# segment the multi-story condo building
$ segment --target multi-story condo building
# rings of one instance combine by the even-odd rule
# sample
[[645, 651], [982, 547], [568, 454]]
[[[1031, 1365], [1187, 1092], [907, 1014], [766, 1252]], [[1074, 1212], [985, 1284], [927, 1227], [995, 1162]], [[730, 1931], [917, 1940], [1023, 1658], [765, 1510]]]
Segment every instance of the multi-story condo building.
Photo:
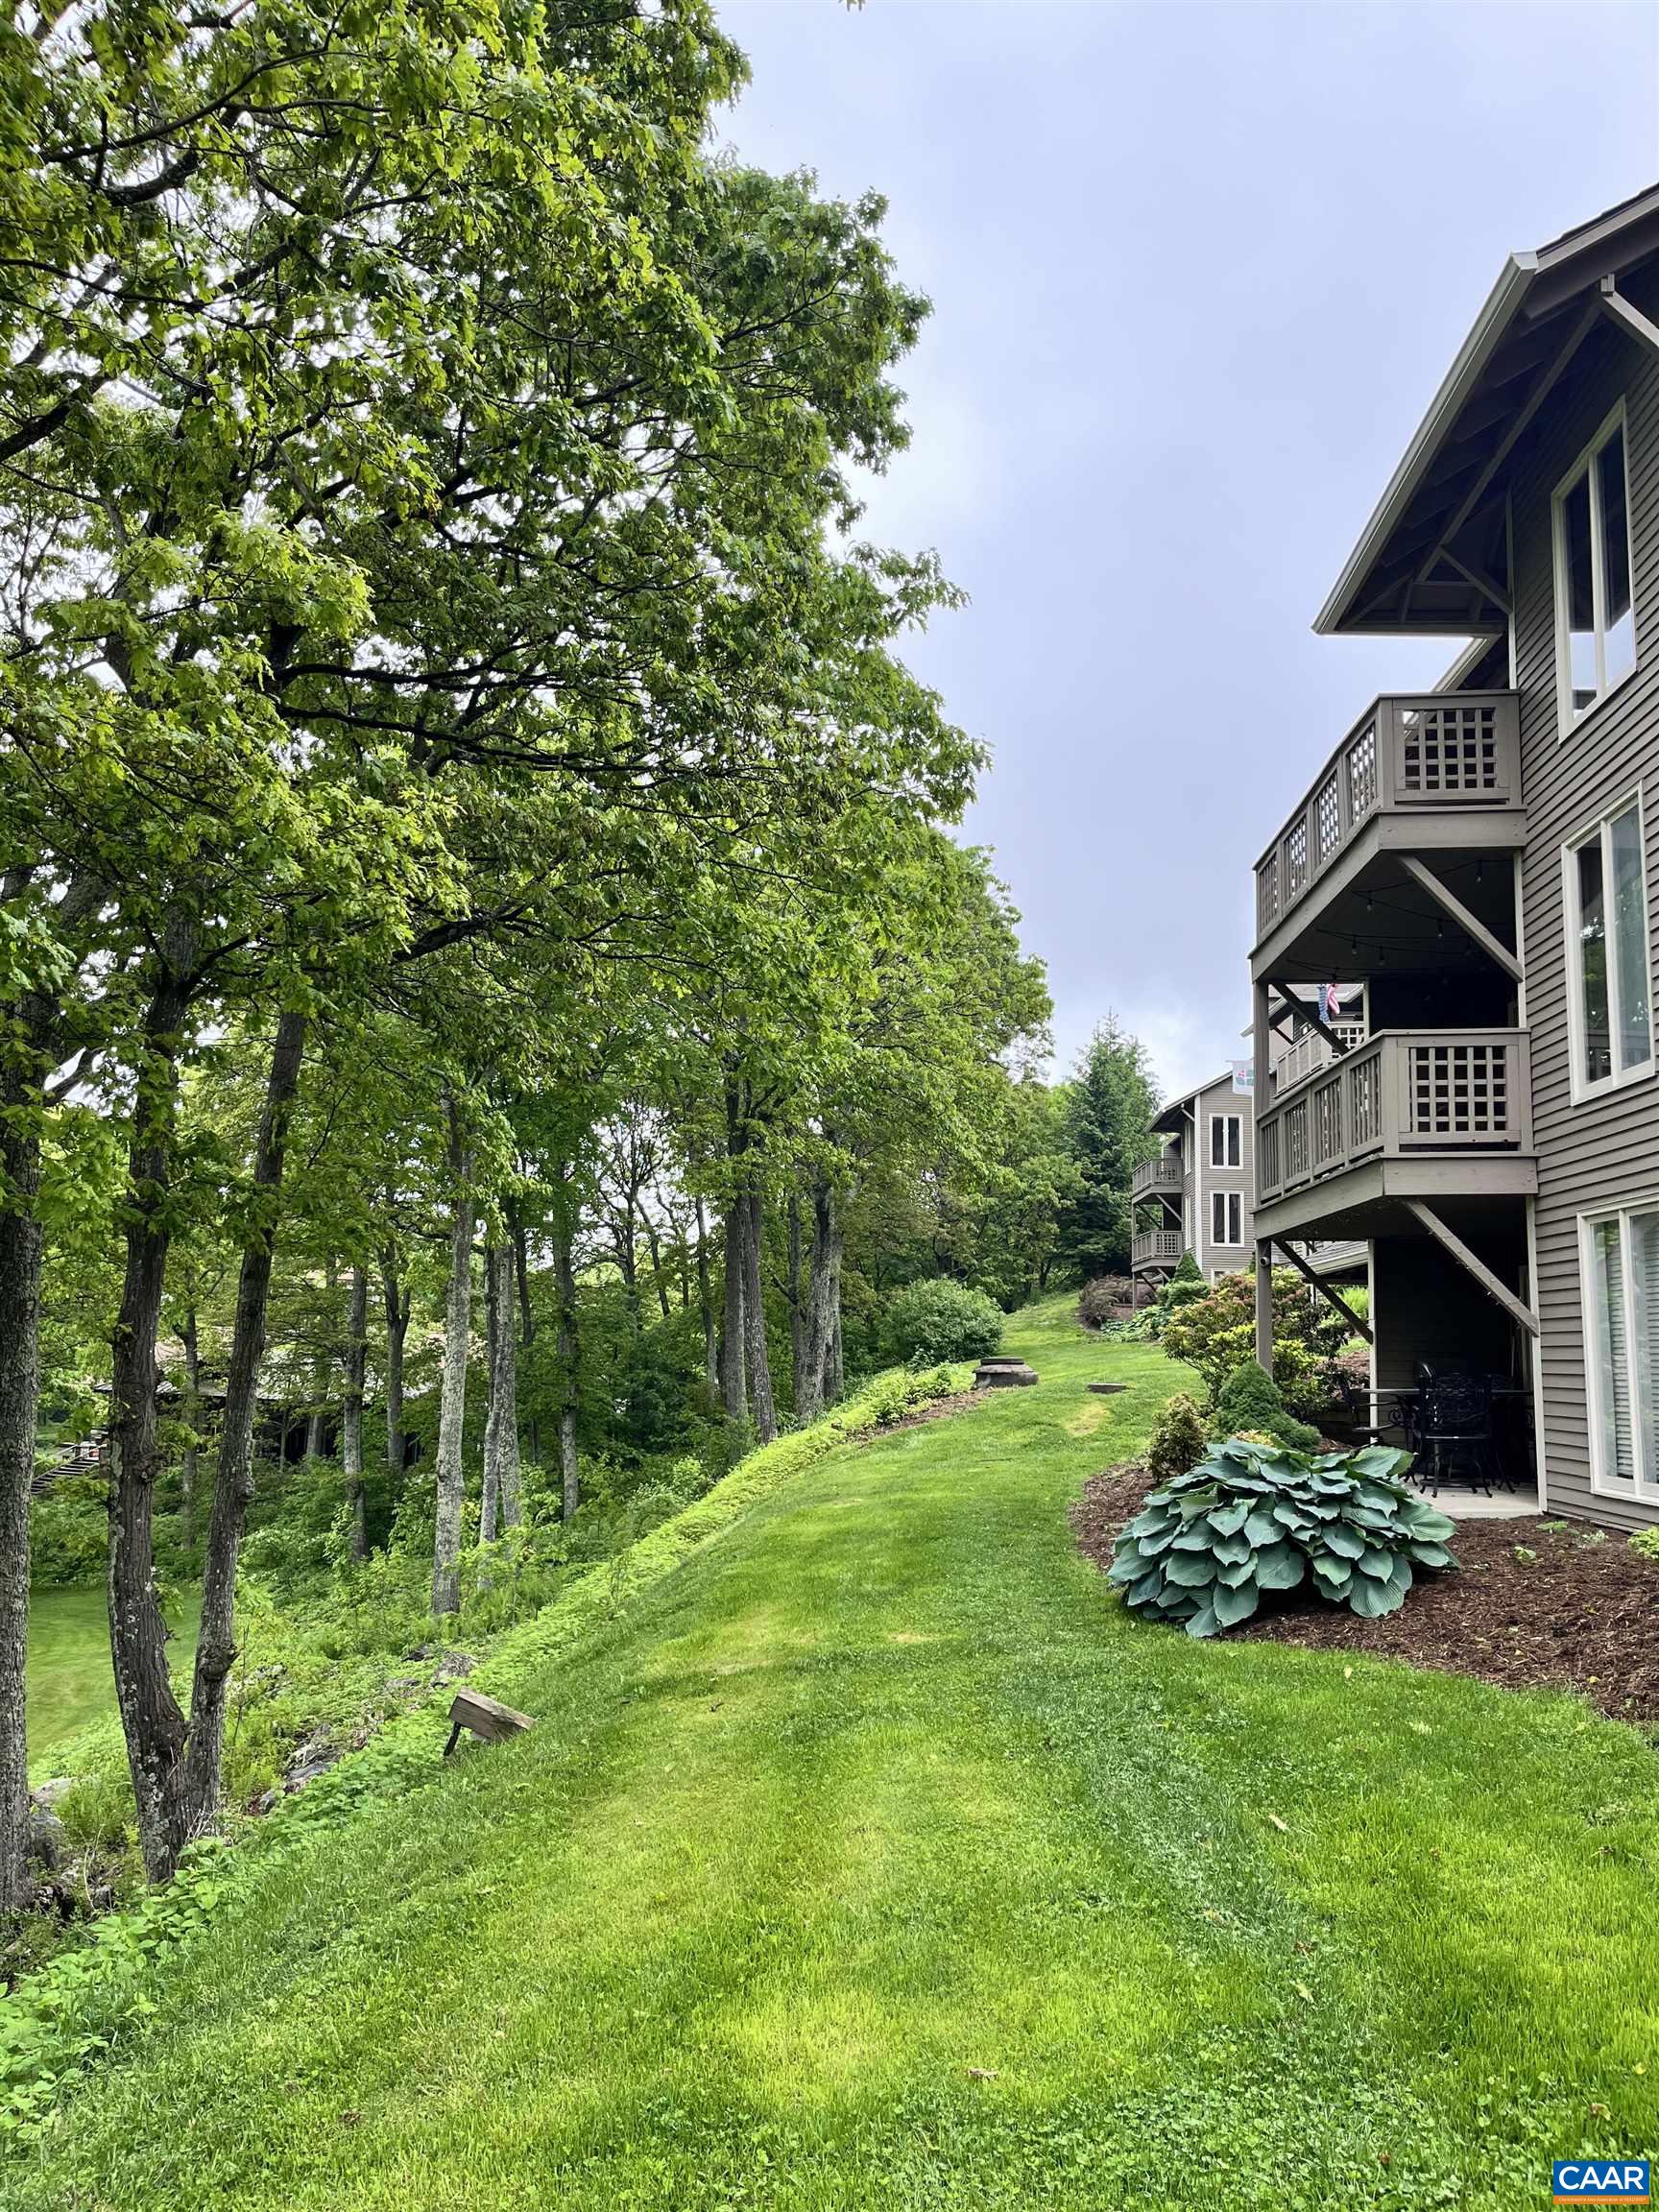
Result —
[[1134, 1169], [1132, 1191], [1137, 1219], [1131, 1246], [1134, 1283], [1155, 1286], [1166, 1280], [1189, 1251], [1208, 1280], [1248, 1266], [1252, 1240], [1250, 1187], [1253, 1153], [1250, 1095], [1236, 1089], [1231, 1070], [1169, 1102], [1152, 1125], [1165, 1141], [1162, 1152]]
[[[1659, 187], [1507, 263], [1315, 623], [1320, 634], [1446, 634], [1474, 639], [1436, 690], [1375, 700], [1324, 762], [1258, 861], [1252, 972], [1257, 1069], [1255, 1217], [1259, 1352], [1271, 1357], [1265, 1264], [1285, 1238], [1358, 1237], [1368, 1245], [1375, 1385], [1406, 1392], [1437, 1361], [1492, 1376], [1516, 1413], [1504, 1449], [1551, 1509], [1635, 1527], [1659, 1519], [1659, 1090], [1651, 984], [1659, 878]], [[1329, 1064], [1274, 1080], [1268, 1045], [1299, 987], [1333, 979], [1365, 985], [1365, 1042], [1333, 1039]]]
[[[1252, 1091], [1238, 1084], [1232, 1070], [1169, 1101], [1151, 1126], [1164, 1139], [1161, 1153], [1137, 1166], [1131, 1183], [1136, 1217], [1132, 1247], [1134, 1284], [1154, 1288], [1167, 1279], [1189, 1252], [1209, 1281], [1249, 1267], [1254, 1245], [1252, 1206], [1254, 1144]], [[1284, 1088], [1331, 1061], [1337, 1043], [1358, 1042], [1365, 1035], [1363, 989], [1341, 993], [1327, 1019], [1314, 1022], [1311, 1003], [1327, 1004], [1324, 986], [1318, 992], [1295, 992], [1283, 1034], [1275, 1030], [1270, 1067]], [[1365, 1248], [1350, 1241], [1300, 1242], [1281, 1255], [1327, 1277], [1364, 1269]]]

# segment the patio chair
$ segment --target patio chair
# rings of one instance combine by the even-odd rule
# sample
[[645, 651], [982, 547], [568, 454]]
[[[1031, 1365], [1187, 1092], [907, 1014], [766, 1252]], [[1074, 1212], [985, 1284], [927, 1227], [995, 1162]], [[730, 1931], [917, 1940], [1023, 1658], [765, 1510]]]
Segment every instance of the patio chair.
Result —
[[1370, 1444], [1388, 1444], [1391, 1431], [1404, 1431], [1409, 1448], [1410, 1417], [1409, 1402], [1381, 1391], [1376, 1394], [1376, 1408], [1374, 1417], [1372, 1393], [1344, 1374], [1335, 1378], [1349, 1424], [1356, 1436]]
[[1490, 1497], [1495, 1468], [1491, 1385], [1488, 1377], [1440, 1372], [1423, 1384], [1417, 1402], [1413, 1444], [1416, 1455], [1415, 1479], [1431, 1494], [1437, 1495], [1443, 1479], [1457, 1479], [1460, 1470], [1471, 1487], [1481, 1488]]

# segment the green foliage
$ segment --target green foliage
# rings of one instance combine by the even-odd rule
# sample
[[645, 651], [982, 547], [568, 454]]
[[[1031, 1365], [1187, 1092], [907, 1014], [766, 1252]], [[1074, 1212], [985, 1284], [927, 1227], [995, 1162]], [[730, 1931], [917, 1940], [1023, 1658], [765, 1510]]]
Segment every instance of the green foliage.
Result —
[[1212, 1295], [1212, 1286], [1200, 1270], [1190, 1250], [1184, 1253], [1174, 1272], [1161, 1289], [1156, 1302], [1166, 1318]]
[[1397, 1610], [1411, 1587], [1414, 1568], [1440, 1569], [1457, 1564], [1444, 1543], [1454, 1524], [1400, 1480], [1409, 1455], [1382, 1447], [1313, 1456], [1236, 1437], [1213, 1448], [1196, 1466], [1154, 1490], [1117, 1540], [1110, 1576], [1130, 1606], [1155, 1619], [1180, 1623], [1195, 1638], [1213, 1635], [1251, 1618], [1264, 1594], [1307, 1586], [1318, 1597], [1370, 1619]]
[[1153, 1428], [1146, 1454], [1147, 1472], [1157, 1483], [1166, 1481], [1195, 1466], [1206, 1455], [1206, 1436], [1200, 1410], [1189, 1393], [1177, 1392], [1164, 1404]]
[[1645, 1558], [1659, 1563], [1659, 1526], [1642, 1529], [1632, 1534], [1627, 1541], [1629, 1549]]
[[108, 1479], [102, 1472], [61, 1477], [32, 1499], [30, 1508], [30, 1562], [32, 1582], [43, 1588], [65, 1587], [100, 1579], [105, 1572], [108, 1543]]
[[1253, 1358], [1235, 1368], [1222, 1387], [1217, 1404], [1220, 1432], [1225, 1436], [1258, 1431], [1297, 1452], [1316, 1452], [1322, 1442], [1318, 1430], [1288, 1415], [1277, 1384]]
[[1078, 1299], [1077, 1311], [1080, 1322], [1086, 1327], [1098, 1329], [1116, 1317], [1118, 1309], [1130, 1305], [1133, 1286], [1130, 1278], [1123, 1276], [1100, 1276], [1092, 1278], [1084, 1284]]
[[[1201, 1297], [1169, 1316], [1162, 1339], [1170, 1356], [1195, 1368], [1203, 1379], [1212, 1409], [1217, 1406], [1223, 1384], [1238, 1366], [1255, 1358], [1255, 1286], [1250, 1273], [1225, 1275]], [[1274, 1378], [1286, 1404], [1298, 1417], [1318, 1413], [1330, 1391], [1323, 1378], [1324, 1363], [1345, 1338], [1341, 1322], [1292, 1269], [1273, 1269]]]
[[975, 1359], [995, 1352], [1001, 1340], [1005, 1316], [985, 1293], [944, 1277], [909, 1285], [889, 1299], [882, 1317], [882, 1337], [890, 1356], [922, 1365]]
[[1143, 1046], [1109, 1015], [1080, 1056], [1066, 1093], [1068, 1143], [1077, 1168], [1078, 1188], [1061, 1216], [1058, 1243], [1062, 1260], [1079, 1275], [1127, 1271], [1130, 1263], [1133, 1222], [1131, 1185], [1134, 1167], [1158, 1150], [1150, 1126], [1157, 1107], [1149, 1057]]

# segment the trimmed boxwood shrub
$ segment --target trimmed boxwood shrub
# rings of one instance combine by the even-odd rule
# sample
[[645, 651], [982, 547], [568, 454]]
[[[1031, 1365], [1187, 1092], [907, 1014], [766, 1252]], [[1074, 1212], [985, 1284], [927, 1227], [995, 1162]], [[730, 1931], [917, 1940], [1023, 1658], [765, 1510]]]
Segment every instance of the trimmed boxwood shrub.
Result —
[[921, 1366], [982, 1358], [997, 1350], [1002, 1337], [1003, 1313], [988, 1295], [956, 1282], [942, 1278], [914, 1283], [896, 1293], [888, 1303], [883, 1318], [883, 1338], [890, 1356]]
[[1398, 1479], [1409, 1463], [1408, 1455], [1383, 1447], [1312, 1456], [1236, 1437], [1213, 1448], [1197, 1466], [1154, 1490], [1117, 1540], [1109, 1578], [1124, 1592], [1128, 1605], [1201, 1638], [1239, 1623], [1255, 1614], [1262, 1594], [1309, 1585], [1316, 1595], [1368, 1619], [1397, 1610], [1412, 1585], [1414, 1571], [1456, 1566], [1444, 1541], [1453, 1531], [1452, 1521]]
[[1279, 1388], [1259, 1362], [1252, 1358], [1238, 1365], [1227, 1378], [1219, 1396], [1216, 1427], [1223, 1437], [1261, 1431], [1292, 1450], [1316, 1453], [1322, 1441], [1318, 1430], [1289, 1415]]

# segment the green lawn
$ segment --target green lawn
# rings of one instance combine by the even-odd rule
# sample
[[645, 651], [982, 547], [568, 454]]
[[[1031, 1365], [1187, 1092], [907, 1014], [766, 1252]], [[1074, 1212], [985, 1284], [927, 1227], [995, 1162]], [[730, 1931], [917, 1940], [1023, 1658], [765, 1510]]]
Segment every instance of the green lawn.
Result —
[[[89, 1723], [116, 1710], [109, 1648], [106, 1593], [102, 1585], [31, 1592], [27, 1717], [31, 1776], [36, 1782], [53, 1773], [55, 1750]], [[176, 1640], [170, 1647], [176, 1669], [193, 1654], [200, 1609], [200, 1595], [192, 1590], [167, 1606]]]
[[[1566, 1701], [1262, 1645], [1201, 1644], [1133, 1622], [1071, 1545], [1065, 1511], [1084, 1476], [1132, 1451], [1175, 1375], [1156, 1351], [1084, 1340], [1057, 1302], [1011, 1328], [1043, 1385], [824, 1461], [694, 1553], [608, 1628], [496, 1688], [540, 1717], [533, 1736], [460, 1758], [425, 1790], [310, 1842], [158, 1978], [144, 2037], [93, 2076], [41, 2159], [0, 2181], [11, 2204], [403, 2212], [943, 2212], [1024, 2207], [1529, 2206], [1549, 2202], [1551, 2157], [1652, 2150], [1659, 2079], [1659, 1767], [1642, 1739]], [[1109, 1400], [1083, 1391], [1102, 1374], [1135, 1386]]]

